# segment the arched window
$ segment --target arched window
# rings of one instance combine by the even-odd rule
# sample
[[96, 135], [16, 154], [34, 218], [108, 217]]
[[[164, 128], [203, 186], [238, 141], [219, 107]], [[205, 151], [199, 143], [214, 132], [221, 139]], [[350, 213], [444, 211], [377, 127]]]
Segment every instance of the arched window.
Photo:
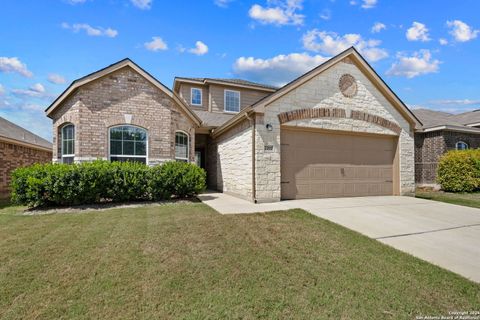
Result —
[[458, 141], [456, 144], [456, 150], [467, 150], [469, 148], [468, 144], [462, 141]]
[[74, 146], [75, 144], [75, 129], [73, 124], [69, 124], [62, 127], [61, 132], [61, 159], [62, 163], [67, 163], [69, 164], [74, 162], [75, 150]]
[[110, 142], [110, 161], [120, 161], [122, 162], [127, 161], [147, 163], [147, 132], [145, 129], [128, 125], [123, 125], [110, 128], [109, 136]]
[[181, 131], [177, 131], [175, 135], [175, 159], [178, 161], [183, 161], [188, 162], [189, 148], [189, 137], [186, 133]]

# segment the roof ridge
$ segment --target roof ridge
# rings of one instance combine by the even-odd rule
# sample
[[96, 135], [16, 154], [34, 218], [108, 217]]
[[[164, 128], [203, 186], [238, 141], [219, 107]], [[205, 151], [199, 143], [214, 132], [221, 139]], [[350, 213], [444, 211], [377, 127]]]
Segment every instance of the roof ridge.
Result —
[[174, 80], [178, 79], [195, 80], [200, 81], [204, 81], [209, 80], [225, 82], [232, 83], [242, 84], [241, 82], [243, 82], [243, 84], [249, 85], [256, 86], [273, 89], [278, 89], [279, 87], [274, 85], [258, 82], [245, 79], [241, 78], [232, 78], [210, 77], [191, 77], [179, 76], [175, 76]]

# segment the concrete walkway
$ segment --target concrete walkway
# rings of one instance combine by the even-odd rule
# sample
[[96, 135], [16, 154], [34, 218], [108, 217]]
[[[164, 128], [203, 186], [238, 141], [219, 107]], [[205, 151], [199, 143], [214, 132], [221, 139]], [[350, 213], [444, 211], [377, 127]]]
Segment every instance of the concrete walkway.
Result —
[[221, 193], [211, 192], [198, 196], [202, 201], [222, 214], [249, 213], [285, 210], [296, 208], [301, 208], [317, 216], [331, 221], [361, 233], [371, 238], [457, 273], [480, 283], [480, 210], [461, 206], [409, 197], [393, 197], [395, 196], [301, 200], [285, 201], [269, 204], [256, 204]]

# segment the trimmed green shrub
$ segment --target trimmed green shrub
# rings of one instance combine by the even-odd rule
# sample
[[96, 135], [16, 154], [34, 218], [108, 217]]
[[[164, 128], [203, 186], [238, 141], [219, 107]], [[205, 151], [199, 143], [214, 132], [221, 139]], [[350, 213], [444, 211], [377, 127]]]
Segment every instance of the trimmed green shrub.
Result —
[[165, 191], [171, 194], [176, 195], [179, 197], [189, 197], [199, 193], [206, 188], [206, 175], [205, 171], [192, 163], [180, 162], [167, 162], [160, 167], [161, 175], [165, 184], [164, 187]]
[[173, 197], [181, 198], [193, 196], [206, 188], [206, 175], [204, 170], [193, 164], [180, 162], [168, 162], [162, 165], [151, 167], [139, 163], [127, 162], [94, 161], [80, 164], [37, 164], [32, 166], [16, 169], [12, 174], [12, 201], [18, 204], [26, 205], [30, 207], [47, 206], [59, 206], [89, 204], [108, 202], [144, 201], [169, 199]]
[[437, 171], [437, 181], [441, 186], [443, 190], [451, 192], [471, 192], [479, 190], [480, 186], [480, 150], [476, 149], [472, 149], [468, 150], [452, 150], [443, 155], [440, 160]]

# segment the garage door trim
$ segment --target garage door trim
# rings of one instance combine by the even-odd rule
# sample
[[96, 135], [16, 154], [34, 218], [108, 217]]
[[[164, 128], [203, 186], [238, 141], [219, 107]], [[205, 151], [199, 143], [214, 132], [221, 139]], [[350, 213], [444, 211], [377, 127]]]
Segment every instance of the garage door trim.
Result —
[[[391, 186], [393, 195], [400, 195], [400, 183], [399, 160], [399, 142], [398, 135], [390, 134], [379, 134], [364, 132], [343, 131], [337, 130], [331, 130], [316, 128], [299, 127], [295, 126], [282, 125], [281, 130], [280, 139], [283, 140], [282, 135], [286, 134], [290, 131], [295, 132], [310, 132], [312, 133], [351, 136], [362, 136], [376, 138], [391, 138], [392, 140], [394, 149], [389, 149], [394, 152], [389, 154], [393, 157], [393, 162], [391, 166], [391, 174], [392, 184]], [[284, 141], [280, 141], [281, 163], [282, 166], [281, 171], [281, 188], [283, 189], [287, 181], [284, 181], [284, 170], [283, 166], [284, 156], [283, 152], [284, 148]], [[282, 192], [282, 198], [284, 198], [284, 193]]]

